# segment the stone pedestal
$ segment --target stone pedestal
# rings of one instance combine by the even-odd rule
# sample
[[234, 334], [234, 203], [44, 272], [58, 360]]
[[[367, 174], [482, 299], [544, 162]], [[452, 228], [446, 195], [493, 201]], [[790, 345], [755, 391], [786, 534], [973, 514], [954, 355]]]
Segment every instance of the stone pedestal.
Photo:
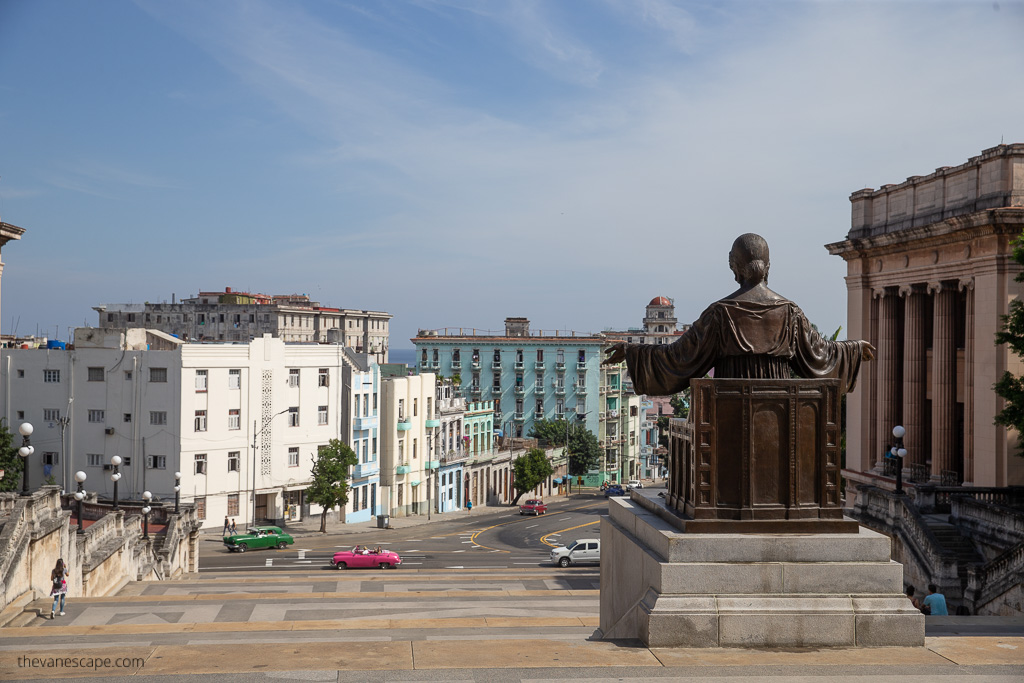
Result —
[[685, 534], [654, 512], [654, 506], [664, 505], [660, 498], [647, 498], [636, 491], [630, 499], [610, 498], [610, 516], [601, 522], [602, 563], [600, 628], [604, 639], [639, 639], [649, 647], [777, 647], [924, 646], [924, 617], [902, 593], [902, 565], [890, 560], [890, 538], [861, 527], [859, 533], [775, 534]]

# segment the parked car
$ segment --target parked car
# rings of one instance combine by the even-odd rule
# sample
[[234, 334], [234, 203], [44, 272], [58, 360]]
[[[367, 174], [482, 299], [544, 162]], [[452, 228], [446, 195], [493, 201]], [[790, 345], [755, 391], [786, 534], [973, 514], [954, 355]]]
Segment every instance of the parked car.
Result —
[[553, 548], [550, 553], [551, 561], [561, 567], [567, 567], [571, 564], [600, 563], [600, 539], [579, 539], [566, 546]]
[[618, 496], [623, 496], [627, 495], [626, 491], [618, 484], [612, 484], [606, 488], [604, 493], [605, 497]]
[[531, 514], [536, 515], [546, 514], [547, 508], [543, 501], [539, 499], [531, 499], [525, 501], [525, 503], [519, 506], [519, 511], [521, 515]]
[[223, 542], [229, 551], [245, 552], [249, 549], [274, 547], [282, 549], [294, 543], [294, 538], [275, 526], [258, 526], [249, 528], [246, 533], [224, 537]]
[[382, 569], [395, 568], [403, 562], [397, 553], [378, 548], [372, 549], [367, 546], [356, 545], [351, 551], [342, 551], [334, 553], [331, 564], [334, 568], [339, 569], [373, 567]]
[[639, 480], [629, 480], [626, 486], [626, 490], [638, 489], [643, 488], [643, 483]]

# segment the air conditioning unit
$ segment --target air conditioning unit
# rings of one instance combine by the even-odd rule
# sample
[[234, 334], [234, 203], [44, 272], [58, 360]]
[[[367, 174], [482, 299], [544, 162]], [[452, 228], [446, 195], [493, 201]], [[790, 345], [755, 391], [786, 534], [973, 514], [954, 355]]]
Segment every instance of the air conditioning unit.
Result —
[[102, 468], [104, 471], [108, 471], [113, 469], [113, 465], [108, 463], [109, 464], [104, 464]]
[[114, 435], [115, 433], [115, 429], [111, 427], [109, 427], [104, 430], [106, 435]]

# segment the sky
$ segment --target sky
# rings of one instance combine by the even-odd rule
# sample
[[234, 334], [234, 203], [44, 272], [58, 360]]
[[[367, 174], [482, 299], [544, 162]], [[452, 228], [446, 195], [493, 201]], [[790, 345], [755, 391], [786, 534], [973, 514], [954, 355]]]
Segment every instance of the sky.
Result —
[[726, 255], [735, 236], [756, 231], [770, 242], [772, 289], [796, 301], [822, 330], [830, 332], [846, 322], [845, 263], [822, 246], [843, 239], [850, 227], [850, 193], [960, 164], [999, 142], [1024, 142], [1024, 4], [1005, 2], [691, 2], [663, 0], [451, 0], [275, 2], [0, 0], [0, 219], [26, 229], [23, 239], [5, 246], [0, 330], [67, 339], [70, 327], [96, 324], [95, 304], [156, 302], [226, 288], [275, 294], [305, 293], [324, 305], [391, 312], [391, 348], [409, 348], [417, 330], [451, 326], [498, 330], [507, 316], [528, 316], [533, 328], [590, 331], [638, 326], [652, 296], [672, 297], [681, 323], [694, 320], [709, 303], [735, 290]]

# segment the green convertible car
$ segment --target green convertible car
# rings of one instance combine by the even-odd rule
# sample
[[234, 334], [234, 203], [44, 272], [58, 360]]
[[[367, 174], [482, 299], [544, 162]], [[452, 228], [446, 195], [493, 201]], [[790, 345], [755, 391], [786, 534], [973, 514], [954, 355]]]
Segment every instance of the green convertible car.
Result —
[[223, 542], [229, 551], [244, 552], [249, 549], [260, 548], [283, 548], [295, 542], [292, 536], [282, 531], [279, 527], [272, 526], [249, 527], [246, 533], [224, 537]]

